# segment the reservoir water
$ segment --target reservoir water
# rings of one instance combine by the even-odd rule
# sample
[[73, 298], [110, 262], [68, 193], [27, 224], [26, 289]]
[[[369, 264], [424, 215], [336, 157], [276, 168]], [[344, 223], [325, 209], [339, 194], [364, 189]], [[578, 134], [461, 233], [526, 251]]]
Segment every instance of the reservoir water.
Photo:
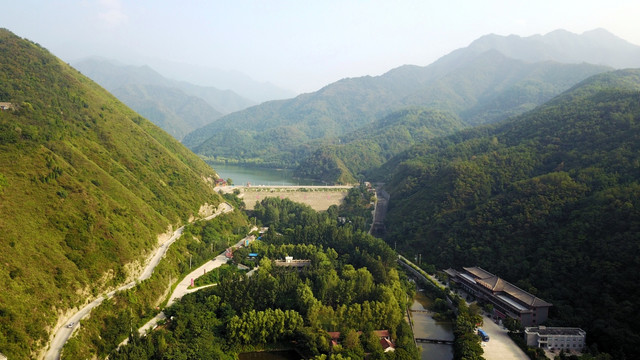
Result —
[[226, 179], [231, 178], [234, 185], [246, 185], [249, 183], [252, 185], [268, 185], [323, 185], [323, 183], [315, 182], [311, 180], [299, 179], [293, 179], [293, 169], [279, 169], [252, 167], [244, 165], [228, 164], [210, 164], [222, 179]]
[[[451, 322], [440, 322], [433, 319], [431, 313], [423, 312], [412, 312], [412, 317], [414, 325], [414, 336], [417, 338], [427, 338], [447, 340], [454, 340], [453, 325]], [[418, 347], [422, 348], [421, 355], [421, 360], [453, 360], [453, 345], [441, 344], [418, 343]], [[429, 298], [420, 292], [417, 292], [410, 310], [418, 310], [422, 311], [427, 310], [431, 302]]]

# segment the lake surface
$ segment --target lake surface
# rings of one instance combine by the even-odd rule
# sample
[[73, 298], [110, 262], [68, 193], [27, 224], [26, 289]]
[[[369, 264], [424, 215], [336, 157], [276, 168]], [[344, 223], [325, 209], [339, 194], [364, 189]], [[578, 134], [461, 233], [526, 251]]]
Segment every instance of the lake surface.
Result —
[[[433, 319], [429, 313], [417, 312], [413, 312], [412, 317], [414, 324], [414, 336], [418, 338], [434, 338], [446, 340], [454, 340], [453, 325], [451, 322], [439, 322]], [[445, 344], [438, 344], [418, 343], [418, 347], [422, 348], [421, 355], [421, 360], [453, 360], [453, 346]], [[422, 293], [418, 292], [414, 298], [414, 302], [410, 309], [414, 310], [427, 310], [431, 300]]]
[[325, 184], [313, 180], [297, 179], [293, 179], [293, 169], [277, 169], [253, 167], [244, 165], [218, 164], [210, 164], [222, 179], [226, 179], [231, 178], [234, 185], [245, 185], [249, 184], [254, 185], [324, 185]]

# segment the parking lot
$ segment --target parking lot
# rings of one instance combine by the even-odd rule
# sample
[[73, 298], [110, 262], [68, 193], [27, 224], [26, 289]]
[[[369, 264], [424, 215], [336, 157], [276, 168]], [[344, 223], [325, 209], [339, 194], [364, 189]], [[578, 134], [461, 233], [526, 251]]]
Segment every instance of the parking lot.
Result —
[[487, 316], [483, 316], [483, 324], [482, 329], [490, 336], [490, 341], [486, 342], [482, 342], [484, 352], [483, 357], [487, 360], [529, 360], [528, 356], [510, 339], [505, 328], [497, 324]]

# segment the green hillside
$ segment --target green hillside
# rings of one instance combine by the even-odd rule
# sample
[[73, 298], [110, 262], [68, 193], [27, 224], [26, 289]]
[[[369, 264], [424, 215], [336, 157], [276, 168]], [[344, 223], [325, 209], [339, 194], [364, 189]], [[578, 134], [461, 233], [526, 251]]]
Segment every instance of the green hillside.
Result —
[[548, 324], [583, 327], [588, 332], [588, 342], [618, 357], [624, 352], [628, 358], [638, 358], [640, 354], [640, 319], [636, 310], [639, 305], [640, 203], [640, 70], [625, 70], [594, 76], [536, 110], [499, 125], [468, 130], [416, 146], [391, 161], [382, 168], [382, 173], [391, 174], [387, 180], [391, 197], [387, 220], [387, 241], [398, 243], [398, 248], [409, 253], [421, 253], [423, 258], [441, 268], [479, 265], [554, 304]]
[[[236, 161], [283, 167], [296, 167], [305, 156], [334, 139], [368, 125], [394, 112], [413, 107], [424, 107], [452, 113], [461, 118], [467, 126], [498, 121], [530, 110], [591, 75], [605, 71], [607, 67], [585, 64], [574, 65], [550, 62], [530, 63], [508, 58], [493, 50], [452, 61], [445, 59], [426, 67], [404, 66], [380, 76], [343, 79], [314, 93], [301, 95], [293, 99], [269, 102], [227, 115], [185, 136], [183, 143], [200, 155], [211, 159]], [[228, 143], [230, 138], [242, 138], [239, 142]]]
[[322, 146], [302, 161], [296, 170], [296, 176], [303, 178], [313, 178], [332, 183], [353, 183], [370, 169], [377, 168], [394, 156], [414, 145], [421, 142], [451, 133], [464, 127], [461, 121], [454, 115], [440, 111], [421, 108], [411, 108], [395, 112], [381, 119], [339, 138], [334, 144]]
[[19, 38], [6, 30], [0, 30], [0, 102], [10, 102], [13, 109], [0, 112], [0, 264], [0, 351], [11, 358], [31, 358], [44, 346], [60, 315], [72, 307], [82, 305], [87, 298], [128, 279], [157, 243], [158, 235], [167, 231], [167, 227], [183, 224], [205, 203], [217, 205], [221, 201], [208, 182], [216, 177], [215, 172], [197, 157], [163, 131], [129, 109], [100, 87], [34, 43]]

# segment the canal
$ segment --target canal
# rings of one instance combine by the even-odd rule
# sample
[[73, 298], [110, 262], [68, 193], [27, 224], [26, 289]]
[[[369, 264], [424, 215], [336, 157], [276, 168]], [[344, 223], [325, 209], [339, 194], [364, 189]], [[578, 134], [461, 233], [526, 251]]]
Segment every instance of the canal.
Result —
[[[429, 308], [432, 303], [431, 299], [421, 292], [417, 291], [415, 296], [413, 304], [410, 309], [415, 311], [411, 312], [414, 328], [414, 336], [417, 338], [426, 338], [448, 340], [454, 340], [453, 322], [443, 322], [434, 320], [432, 316], [433, 312], [429, 312]], [[444, 344], [418, 343], [418, 347], [422, 348], [421, 355], [422, 360], [453, 360], [453, 346]]]

